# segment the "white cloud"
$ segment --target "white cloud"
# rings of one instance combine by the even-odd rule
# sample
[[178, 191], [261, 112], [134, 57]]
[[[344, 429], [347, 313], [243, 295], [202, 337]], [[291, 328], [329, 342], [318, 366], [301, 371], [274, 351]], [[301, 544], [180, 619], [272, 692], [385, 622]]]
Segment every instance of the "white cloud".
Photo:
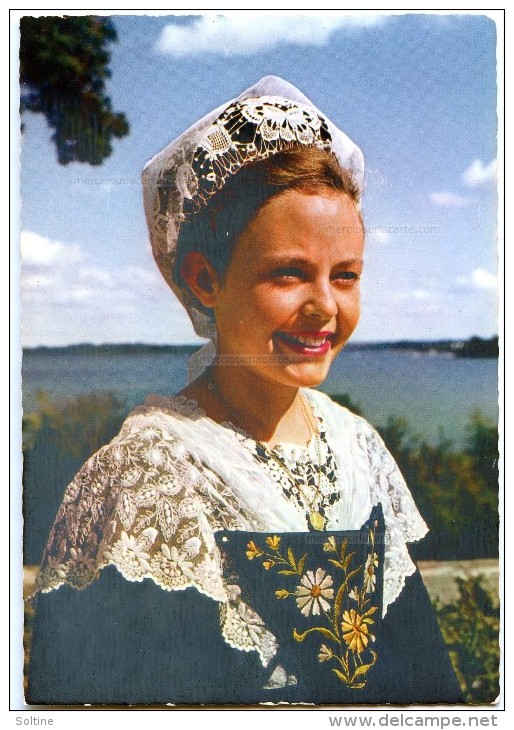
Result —
[[497, 276], [482, 267], [480, 267], [472, 271], [470, 275], [458, 277], [457, 284], [464, 287], [482, 290], [492, 291], [496, 291], [497, 287]]
[[93, 287], [83, 286], [77, 285], [74, 281], [71, 286], [66, 290], [60, 289], [56, 291], [54, 296], [53, 301], [62, 304], [77, 304], [88, 303], [98, 296], [98, 291]]
[[24, 255], [21, 275], [22, 293], [23, 346], [34, 346], [40, 344], [57, 345], [78, 342], [119, 342], [142, 341], [169, 342], [185, 340], [196, 341], [186, 313], [171, 293], [148, 256], [147, 265], [106, 268], [88, 256], [87, 251], [74, 244], [47, 239], [39, 234], [25, 231], [22, 235]]
[[102, 269], [95, 267], [87, 267], [79, 269], [79, 278], [84, 281], [93, 282], [107, 286], [112, 288], [113, 282], [111, 274]]
[[132, 286], [136, 285], [150, 290], [154, 287], [162, 285], [162, 277], [155, 266], [151, 269], [135, 266], [130, 267], [126, 267], [124, 271], [124, 277], [130, 282]]
[[497, 176], [497, 160], [495, 159], [486, 166], [480, 159], [475, 159], [470, 166], [466, 169], [462, 175], [462, 179], [465, 184], [470, 187], [475, 187], [491, 181], [495, 181]]
[[128, 306], [133, 302], [137, 304], [142, 294], [149, 300], [152, 295], [152, 290], [158, 290], [159, 277], [157, 273], [138, 266], [125, 267], [109, 271], [104, 268], [89, 264], [86, 253], [77, 245], [49, 239], [31, 231], [23, 231], [21, 235], [22, 261], [22, 272], [21, 279], [24, 304], [30, 303], [43, 309], [55, 306], [71, 305], [75, 307], [97, 308], [101, 320], [101, 310], [117, 306]]
[[51, 276], [43, 274], [33, 274], [31, 275], [25, 275], [23, 278], [23, 288], [24, 292], [35, 291], [39, 290], [43, 287], [48, 288], [55, 284], [55, 279]]
[[383, 22], [386, 17], [374, 14], [300, 15], [271, 15], [259, 13], [245, 12], [244, 14], [218, 15], [203, 15], [188, 25], [168, 24], [162, 31], [156, 43], [156, 50], [175, 57], [199, 55], [203, 53], [222, 55], [250, 56], [257, 53], [269, 51], [283, 44], [324, 46], [334, 32], [343, 27], [366, 27]]
[[471, 276], [471, 280], [474, 286], [480, 289], [489, 290], [496, 290], [497, 286], [497, 276], [483, 268], [477, 268], [472, 272]]
[[56, 263], [70, 263], [79, 261], [82, 257], [80, 246], [73, 244], [67, 244], [56, 240], [52, 240], [30, 231], [22, 231], [20, 238], [21, 246], [22, 263], [26, 266], [50, 266]]
[[428, 291], [423, 289], [417, 289], [412, 292], [413, 299], [420, 301], [424, 301], [428, 300], [432, 298], [432, 294]]
[[461, 196], [451, 192], [446, 191], [434, 192], [430, 194], [430, 201], [439, 206], [446, 207], [463, 207], [468, 205], [470, 201], [469, 198]]

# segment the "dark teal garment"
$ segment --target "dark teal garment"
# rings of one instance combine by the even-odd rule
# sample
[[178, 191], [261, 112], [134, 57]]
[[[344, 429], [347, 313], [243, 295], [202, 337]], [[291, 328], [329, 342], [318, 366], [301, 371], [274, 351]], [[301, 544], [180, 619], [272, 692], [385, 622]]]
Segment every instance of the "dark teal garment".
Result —
[[[167, 593], [147, 578], [141, 583], [127, 582], [114, 567], [105, 568], [97, 581], [82, 592], [66, 586], [37, 598], [27, 701], [31, 704], [251, 704], [275, 702], [330, 704], [402, 704], [461, 703], [463, 699], [426, 590], [418, 572], [407, 578], [403, 591], [381, 619], [384, 528], [381, 510], [376, 508], [361, 531], [271, 534], [234, 532], [217, 533], [217, 542], [226, 555], [228, 577], [238, 579], [243, 599], [256, 610], [279, 641], [279, 652], [265, 669], [256, 653], [232, 649], [221, 636], [218, 604], [193, 588]], [[343, 666], [332, 657], [319, 662], [320, 654], [338, 653], [344, 658], [353, 635], [352, 622], [362, 631], [357, 662], [370, 668], [355, 672], [356, 664], [351, 662], [346, 680], [354, 678], [352, 687], [332, 670]], [[297, 683], [271, 689], [263, 689], [278, 663]], [[318, 601], [322, 597], [330, 606], [328, 617], [339, 616], [336, 640], [324, 631], [330, 622]], [[300, 612], [298, 585], [304, 586], [304, 614]], [[356, 615], [368, 619], [364, 630]], [[326, 543], [332, 537], [336, 552]], [[337, 610], [335, 604], [338, 594], [342, 599]]]

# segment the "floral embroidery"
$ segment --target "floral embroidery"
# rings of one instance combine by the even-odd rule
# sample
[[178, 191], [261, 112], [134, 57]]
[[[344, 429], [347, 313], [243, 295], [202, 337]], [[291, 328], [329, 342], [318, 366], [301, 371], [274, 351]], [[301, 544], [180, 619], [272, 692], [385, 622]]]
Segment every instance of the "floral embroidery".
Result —
[[249, 560], [250, 560], [263, 554], [261, 550], [257, 547], [253, 541], [251, 541], [247, 544], [248, 549], [246, 553]]
[[[209, 468], [201, 457], [192, 454], [178, 418], [194, 417], [195, 424], [202, 424], [202, 413], [193, 402], [180, 397], [158, 398], [129, 417], [117, 438], [88, 460], [67, 489], [52, 530], [38, 578], [36, 591], [49, 592], [66, 583], [77, 588], [86, 588], [108, 564], [116, 566], [129, 580], [151, 579], [164, 590], [176, 590], [191, 586], [221, 603], [221, 615], [225, 607], [238, 614], [240, 598], [229, 593], [213, 534], [220, 530], [252, 530], [266, 533], [267, 527], [259, 512], [246, 505], [237, 497], [231, 480], [215, 467]], [[413, 568], [404, 541], [421, 537], [425, 528], [391, 458], [369, 425], [355, 416], [358, 446], [368, 461], [371, 503], [383, 505], [385, 516], [384, 607], [396, 597]], [[281, 549], [281, 537], [272, 534], [268, 543], [265, 533], [254, 549], [268, 554], [255, 555], [253, 560], [269, 573], [290, 569], [290, 585], [277, 592], [275, 600], [295, 598], [291, 603], [300, 620], [323, 622], [331, 612], [304, 616], [297, 606], [297, 589], [306, 570], [297, 560], [296, 568], [287, 562], [287, 548]], [[374, 602], [379, 573], [373, 553], [383, 554], [379, 549], [369, 551], [363, 558], [359, 585], [350, 581], [340, 614], [339, 630], [344, 647], [348, 648], [342, 634], [343, 613], [353, 608], [362, 617]], [[261, 634], [260, 644], [254, 647], [265, 664], [277, 649], [277, 641], [269, 631]], [[334, 557], [339, 548], [334, 536], [328, 532], [323, 549], [326, 557]], [[335, 597], [338, 591], [340, 570], [328, 568]], [[158, 531], [154, 540], [141, 541], [142, 533], [150, 527]], [[327, 637], [323, 637], [325, 647], [337, 656], [338, 649]], [[338, 666], [337, 658], [325, 658], [322, 666]], [[369, 656], [374, 646], [371, 638], [361, 657]], [[388, 493], [382, 489], [384, 469], [387, 475]], [[286, 562], [278, 562], [275, 548], [281, 552]], [[376, 625], [367, 624], [369, 634], [376, 634]], [[239, 650], [235, 633], [229, 644]], [[168, 501], [178, 518], [166, 511]], [[315, 573], [321, 563], [306, 566]], [[324, 410], [320, 422], [329, 425]], [[370, 598], [367, 606], [359, 606], [359, 601]], [[221, 620], [222, 635], [229, 640]], [[156, 452], [161, 465], [154, 465]], [[324, 597], [333, 607], [334, 599]]]
[[153, 572], [158, 575], [164, 586], [169, 589], [175, 589], [187, 586], [193, 576], [193, 563], [187, 560], [185, 554], [179, 554], [175, 545], [170, 548], [164, 542], [161, 546], [161, 552], [155, 555], [151, 562], [151, 567]]
[[376, 582], [375, 568], [379, 565], [377, 553], [373, 552], [368, 556], [364, 570], [364, 583], [366, 592], [370, 593], [375, 590]]
[[148, 528], [142, 532], [140, 539], [123, 531], [119, 540], [106, 555], [108, 557], [118, 564], [122, 573], [131, 580], [142, 580], [146, 573], [150, 571], [148, 546], [154, 542], [158, 532], [153, 528]]
[[373, 624], [374, 620], [369, 617], [377, 610], [376, 607], [372, 607], [363, 617], [353, 609], [344, 612], [341, 624], [344, 639], [350, 649], [360, 655], [368, 645], [369, 639], [374, 640], [375, 637], [369, 633], [368, 624]]
[[374, 616], [378, 610], [376, 603], [376, 573], [379, 566], [379, 557], [375, 549], [375, 531], [379, 523], [375, 519], [368, 531], [368, 552], [366, 560], [356, 565], [355, 552], [348, 552], [349, 537], [339, 542], [334, 535], [329, 536], [323, 544], [323, 551], [329, 554], [328, 561], [336, 570], [333, 576], [320, 566], [313, 570], [304, 570], [309, 554], [297, 558], [291, 547], [284, 547], [285, 537], [268, 536], [262, 548], [252, 540], [247, 545], [248, 560], [261, 559], [264, 569], [276, 568], [278, 576], [300, 576], [300, 584], [293, 590], [282, 588], [275, 590], [275, 599], [280, 600], [295, 599], [298, 610], [306, 618], [315, 619], [315, 625], [304, 630], [294, 627], [292, 633], [294, 640], [301, 643], [309, 636], [321, 634], [326, 641], [319, 646], [317, 658], [320, 663], [327, 663], [340, 681], [350, 689], [361, 689], [365, 687], [368, 673], [377, 661], [377, 652], [370, 647], [376, 639], [372, 629], [375, 623]]
[[334, 594], [332, 577], [326, 573], [323, 569], [317, 568], [315, 576], [312, 571], [307, 571], [306, 575], [302, 576], [301, 585], [297, 587], [296, 591], [297, 595], [296, 602], [301, 611], [305, 616], [314, 615], [319, 615], [323, 609], [326, 613], [330, 608], [330, 604], [327, 599], [332, 599]]
[[337, 552], [337, 547], [335, 539], [332, 535], [323, 545], [323, 550], [326, 552]]
[[333, 654], [332, 650], [329, 648], [324, 644], [322, 644], [319, 651], [318, 658], [319, 662], [321, 663], [328, 660], [332, 658]]
[[266, 538], [266, 543], [271, 549], [276, 550], [279, 548], [281, 539], [277, 536], [273, 536], [273, 537], [270, 536]]
[[88, 556], [84, 556], [80, 548], [71, 548], [70, 553], [71, 559], [66, 563], [64, 573], [67, 577], [68, 582], [76, 588], [82, 588], [88, 585], [90, 581], [89, 578], [95, 567], [93, 562]]

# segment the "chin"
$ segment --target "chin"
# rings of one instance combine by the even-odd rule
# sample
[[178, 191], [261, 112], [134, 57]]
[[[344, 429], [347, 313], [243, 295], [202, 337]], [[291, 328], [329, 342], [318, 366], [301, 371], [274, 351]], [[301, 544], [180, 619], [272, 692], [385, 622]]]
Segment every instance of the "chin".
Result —
[[321, 358], [314, 358], [286, 366], [287, 376], [296, 381], [297, 387], [315, 387], [321, 385], [327, 378], [334, 361], [344, 347], [344, 343], [337, 346], [331, 350], [328, 354]]
[[314, 387], [318, 386], [324, 382], [328, 375], [330, 370], [331, 362], [329, 363], [303, 363], [287, 369], [290, 382], [298, 387]]

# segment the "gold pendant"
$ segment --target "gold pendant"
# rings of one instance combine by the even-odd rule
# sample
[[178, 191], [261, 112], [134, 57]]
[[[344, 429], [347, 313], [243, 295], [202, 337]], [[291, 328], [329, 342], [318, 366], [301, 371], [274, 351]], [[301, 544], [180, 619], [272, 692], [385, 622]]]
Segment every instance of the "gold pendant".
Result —
[[310, 513], [309, 518], [312, 527], [316, 530], [320, 531], [324, 529], [326, 520], [319, 512], [315, 511]]

